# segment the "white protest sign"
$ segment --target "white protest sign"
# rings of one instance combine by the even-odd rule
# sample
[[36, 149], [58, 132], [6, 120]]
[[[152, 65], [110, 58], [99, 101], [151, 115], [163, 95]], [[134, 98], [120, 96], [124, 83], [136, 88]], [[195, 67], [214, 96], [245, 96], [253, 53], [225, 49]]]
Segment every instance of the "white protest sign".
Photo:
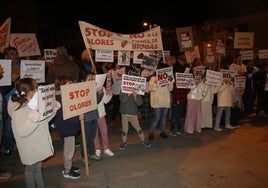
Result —
[[173, 69], [173, 67], [166, 67], [168, 68], [157, 69], [156, 71], [157, 85], [159, 86], [163, 86], [168, 84], [172, 82], [174, 82]]
[[0, 60], [0, 86], [6, 86], [11, 85], [11, 65], [12, 61], [10, 60]]
[[208, 85], [216, 86], [220, 86], [222, 84], [222, 80], [223, 74], [222, 72], [213, 71], [211, 70], [207, 70], [206, 73], [206, 82], [204, 82]]
[[122, 82], [121, 89], [123, 93], [132, 93], [134, 90], [137, 94], [141, 95], [144, 95], [145, 93], [146, 82], [146, 78], [135, 76], [123, 74], [122, 78]]
[[176, 87], [179, 88], [190, 88], [190, 83], [194, 80], [193, 75], [192, 73], [180, 73], [176, 72], [175, 75], [176, 79], [175, 77], [176, 81]]
[[38, 84], [39, 83], [44, 83], [45, 81], [45, 61], [41, 60], [21, 60], [20, 78], [32, 78], [36, 80]]
[[55, 95], [55, 85], [53, 84], [49, 84], [51, 85], [39, 86], [38, 89], [38, 110], [41, 116], [40, 117], [40, 121], [45, 119], [50, 116], [54, 113]]

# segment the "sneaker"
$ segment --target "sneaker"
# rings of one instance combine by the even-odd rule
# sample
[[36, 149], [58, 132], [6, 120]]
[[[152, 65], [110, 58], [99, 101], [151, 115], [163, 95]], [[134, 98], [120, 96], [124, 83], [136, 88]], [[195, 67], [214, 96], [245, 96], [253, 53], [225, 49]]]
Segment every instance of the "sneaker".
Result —
[[101, 157], [101, 150], [96, 150], [95, 153], [98, 157]]
[[160, 135], [161, 138], [164, 139], [168, 138], [168, 137], [165, 132], [162, 132]]
[[176, 132], [174, 130], [170, 132], [170, 135], [173, 136], [177, 136]]
[[235, 127], [231, 125], [226, 125], [225, 128], [231, 129], [235, 129]]
[[79, 172], [80, 170], [80, 168], [78, 167], [73, 166], [72, 165], [71, 170], [75, 172]]
[[149, 133], [148, 139], [150, 140], [154, 140], [154, 134], [153, 133]]
[[[79, 172], [80, 170], [80, 168], [78, 167], [73, 166], [72, 168], [71, 166], [71, 170], [75, 172]], [[64, 168], [63, 167], [62, 174], [66, 173], [65, 172]]]
[[64, 173], [63, 176], [65, 178], [76, 179], [80, 178], [80, 173], [76, 172], [71, 169], [68, 173]]
[[151, 143], [149, 141], [145, 140], [141, 142], [143, 143], [142, 144], [147, 148], [151, 147]]
[[223, 130], [222, 129], [218, 127], [219, 128], [216, 127], [213, 129], [219, 132]]
[[97, 161], [101, 160], [101, 157], [96, 155], [97, 154], [93, 154], [88, 157], [92, 160], [96, 160]]
[[178, 130], [176, 133], [179, 135], [186, 135], [186, 133], [182, 130]]
[[7, 149], [8, 150], [4, 150], [4, 152], [3, 152], [5, 156], [10, 156], [12, 153], [12, 151], [11, 151]]
[[8, 179], [12, 177], [13, 176], [11, 172], [8, 172], [4, 170], [0, 169], [0, 179]]
[[126, 148], [127, 144], [126, 142], [122, 142], [120, 145], [119, 149], [124, 150]]
[[106, 155], [110, 156], [114, 156], [114, 153], [109, 149], [105, 149], [104, 152]]

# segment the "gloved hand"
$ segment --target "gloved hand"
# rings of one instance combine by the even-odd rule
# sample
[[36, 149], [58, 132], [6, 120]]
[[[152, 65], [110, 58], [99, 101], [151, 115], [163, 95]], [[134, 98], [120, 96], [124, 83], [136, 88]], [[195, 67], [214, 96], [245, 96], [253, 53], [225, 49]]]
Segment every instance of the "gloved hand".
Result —
[[57, 101], [55, 101], [54, 105], [54, 109], [57, 110], [60, 108], [61, 108], [61, 104]]
[[40, 113], [36, 110], [33, 110], [28, 114], [27, 118], [28, 116], [28, 120], [29, 118], [32, 122], [36, 123], [39, 119], [40, 117]]

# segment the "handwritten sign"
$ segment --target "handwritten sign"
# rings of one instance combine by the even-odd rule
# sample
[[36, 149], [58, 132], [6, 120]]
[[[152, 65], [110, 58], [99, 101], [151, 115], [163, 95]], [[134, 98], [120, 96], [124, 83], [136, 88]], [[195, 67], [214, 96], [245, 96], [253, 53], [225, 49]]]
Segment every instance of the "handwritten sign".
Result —
[[51, 85], [39, 86], [38, 89], [38, 108], [40, 115], [41, 115], [39, 120], [41, 120], [45, 119], [50, 116], [54, 113], [55, 95], [55, 85], [53, 84], [49, 84]]
[[243, 89], [244, 90], [245, 89], [246, 77], [244, 76], [237, 76], [236, 78], [235, 76], [234, 85], [235, 90]]
[[17, 33], [15, 34], [10, 34], [10, 46], [13, 46], [17, 48], [20, 57], [35, 56], [41, 55], [41, 54], [36, 37], [34, 33], [20, 33], [22, 34]]
[[205, 84], [215, 86], [220, 86], [222, 84], [222, 80], [223, 74], [222, 72], [213, 71], [211, 70], [207, 70], [206, 73], [206, 80]]

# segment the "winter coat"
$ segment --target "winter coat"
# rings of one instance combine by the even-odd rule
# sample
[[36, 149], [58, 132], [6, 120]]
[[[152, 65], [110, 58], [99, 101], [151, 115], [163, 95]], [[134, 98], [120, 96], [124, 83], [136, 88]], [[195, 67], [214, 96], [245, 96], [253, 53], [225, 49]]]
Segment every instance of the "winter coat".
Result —
[[170, 93], [173, 89], [173, 83], [169, 83], [168, 85], [163, 86], [159, 86], [157, 85], [156, 76], [152, 76], [149, 82], [150, 99], [150, 103], [152, 108], [170, 108], [171, 102], [171, 93]]
[[[81, 129], [80, 130], [80, 125], [79, 116], [77, 116], [64, 120], [63, 119], [63, 111], [61, 107], [57, 112], [55, 116], [55, 119], [56, 129], [61, 137], [75, 136], [79, 133]], [[59, 93], [57, 93], [56, 96], [56, 100], [60, 103], [62, 104], [61, 94]]]
[[33, 122], [28, 118], [28, 114], [33, 110], [26, 105], [24, 105], [16, 111], [16, 109], [19, 105], [19, 103], [10, 101], [9, 99], [8, 104], [8, 112], [12, 119], [12, 128], [16, 142], [19, 154], [22, 164], [27, 165], [31, 165], [46, 159], [54, 154], [54, 150], [48, 124], [51, 119], [56, 115], [56, 109], [51, 116], [41, 121]]

